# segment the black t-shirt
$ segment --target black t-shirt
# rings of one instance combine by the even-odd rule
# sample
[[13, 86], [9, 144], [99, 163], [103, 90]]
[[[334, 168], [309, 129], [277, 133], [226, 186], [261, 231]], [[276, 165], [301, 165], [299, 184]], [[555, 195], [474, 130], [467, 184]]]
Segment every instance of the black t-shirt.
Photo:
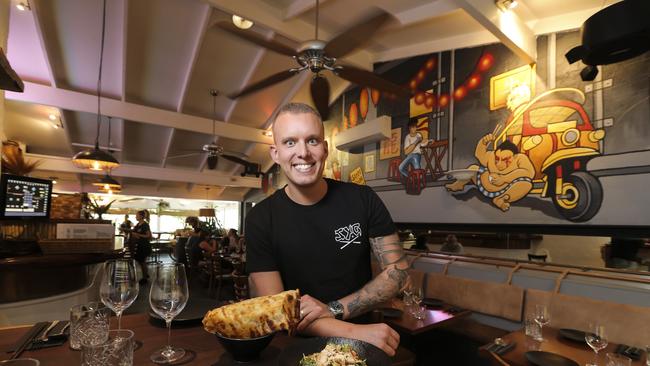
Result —
[[393, 234], [396, 230], [390, 215], [381, 200], [370, 187], [326, 179], [328, 190], [325, 196], [314, 205], [306, 206], [295, 203], [288, 197], [282, 188], [253, 208], [246, 218], [247, 268], [248, 272], [280, 271], [285, 290], [299, 288], [302, 294], [308, 294], [324, 302], [339, 299], [362, 288], [371, 278], [369, 238], [379, 237]]

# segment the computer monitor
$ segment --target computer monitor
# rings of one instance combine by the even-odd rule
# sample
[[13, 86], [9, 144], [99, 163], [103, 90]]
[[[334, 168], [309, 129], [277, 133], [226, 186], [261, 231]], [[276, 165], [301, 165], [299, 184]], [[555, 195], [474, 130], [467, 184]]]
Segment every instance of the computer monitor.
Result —
[[21, 218], [49, 218], [51, 205], [52, 182], [49, 180], [6, 174], [2, 174], [0, 185], [0, 214], [4, 219]]

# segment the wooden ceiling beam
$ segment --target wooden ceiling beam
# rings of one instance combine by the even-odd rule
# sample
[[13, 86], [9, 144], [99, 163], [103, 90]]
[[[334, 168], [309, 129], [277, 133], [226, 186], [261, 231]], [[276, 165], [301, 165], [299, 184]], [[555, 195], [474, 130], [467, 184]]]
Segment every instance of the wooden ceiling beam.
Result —
[[[101, 101], [103, 114], [116, 118], [185, 130], [212, 135], [212, 120], [180, 113], [102, 97]], [[97, 96], [93, 95], [46, 86], [29, 82], [25, 82], [25, 91], [21, 93], [7, 92], [5, 96], [9, 100], [40, 104], [57, 107], [67, 110], [91, 113], [96, 113]], [[216, 135], [232, 139], [265, 144], [272, 144], [272, 139], [264, 134], [264, 130], [247, 127], [236, 123], [228, 123], [221, 121], [216, 121], [215, 126]]]

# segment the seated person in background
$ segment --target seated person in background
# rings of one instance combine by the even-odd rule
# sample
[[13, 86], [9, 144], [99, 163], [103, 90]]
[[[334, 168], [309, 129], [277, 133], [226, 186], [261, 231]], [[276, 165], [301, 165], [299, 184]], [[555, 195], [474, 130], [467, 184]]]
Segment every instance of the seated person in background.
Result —
[[229, 253], [230, 252], [234, 252], [237, 250], [239, 239], [239, 237], [237, 233], [237, 229], [231, 228], [228, 232], [227, 236], [227, 240], [225, 243], [227, 244]]
[[198, 246], [203, 252], [207, 254], [211, 254], [217, 251], [218, 249], [218, 245], [217, 241], [213, 238], [210, 238], [208, 232], [202, 229], [199, 233], [199, 237], [201, 241], [199, 242]]
[[638, 251], [644, 244], [644, 239], [627, 237], [611, 237], [611, 264], [613, 268], [629, 268], [634, 269], [638, 267], [640, 259], [638, 256]]
[[411, 246], [410, 249], [413, 250], [424, 250], [424, 251], [428, 250], [427, 243], [427, 237], [424, 235], [420, 235], [416, 238], [416, 242], [415, 245]]
[[462, 253], [463, 251], [463, 246], [458, 241], [455, 235], [451, 234], [449, 234], [446, 238], [446, 239], [441, 248], [440, 249], [441, 252], [452, 253]]
[[[326, 179], [322, 175], [328, 153], [321, 116], [310, 106], [298, 103], [290, 103], [278, 109], [273, 126], [274, 143], [270, 148], [271, 158], [280, 166], [288, 181], [287, 185], [255, 206], [246, 217], [247, 270], [250, 274], [251, 292], [253, 296], [273, 295], [286, 290], [299, 289], [301, 294], [300, 305], [301, 320], [297, 328], [299, 333], [315, 336], [337, 336], [361, 340], [373, 344], [391, 356], [395, 354], [400, 338], [399, 334], [384, 323], [356, 324], [348, 321], [372, 310], [376, 306], [393, 298], [409, 283], [408, 264], [390, 214], [376, 193], [370, 187]], [[372, 279], [370, 257], [372, 252], [381, 265], [382, 272]]]

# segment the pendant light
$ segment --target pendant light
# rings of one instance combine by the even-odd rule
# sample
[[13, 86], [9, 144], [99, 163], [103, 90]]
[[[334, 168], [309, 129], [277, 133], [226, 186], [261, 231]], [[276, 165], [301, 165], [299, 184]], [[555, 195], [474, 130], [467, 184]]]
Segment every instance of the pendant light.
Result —
[[[214, 217], [216, 216], [214, 208], [209, 207], [207, 208], [200, 208], [199, 211], [199, 216], [202, 217]], [[210, 200], [209, 199], [209, 193], [210, 187], [206, 187], [206, 201]]]
[[73, 164], [78, 167], [83, 169], [87, 169], [95, 171], [110, 170], [119, 166], [119, 162], [110, 154], [99, 149], [99, 137], [101, 122], [101, 111], [100, 107], [101, 103], [101, 84], [103, 60], [103, 55], [105, 36], [106, 14], [106, 0], [103, 1], [102, 26], [99, 69], [97, 88], [97, 130], [94, 149], [81, 151], [75, 155], [72, 159]]
[[[98, 186], [100, 191], [107, 193], [110, 191], [114, 192], [121, 191], [121, 187], [120, 183], [110, 176], [110, 170], [107, 170], [105, 176], [99, 180], [91, 184], [95, 186]], [[109, 149], [111, 145], [110, 141], [111, 131], [111, 117], [108, 117], [108, 138], [107, 145]]]

